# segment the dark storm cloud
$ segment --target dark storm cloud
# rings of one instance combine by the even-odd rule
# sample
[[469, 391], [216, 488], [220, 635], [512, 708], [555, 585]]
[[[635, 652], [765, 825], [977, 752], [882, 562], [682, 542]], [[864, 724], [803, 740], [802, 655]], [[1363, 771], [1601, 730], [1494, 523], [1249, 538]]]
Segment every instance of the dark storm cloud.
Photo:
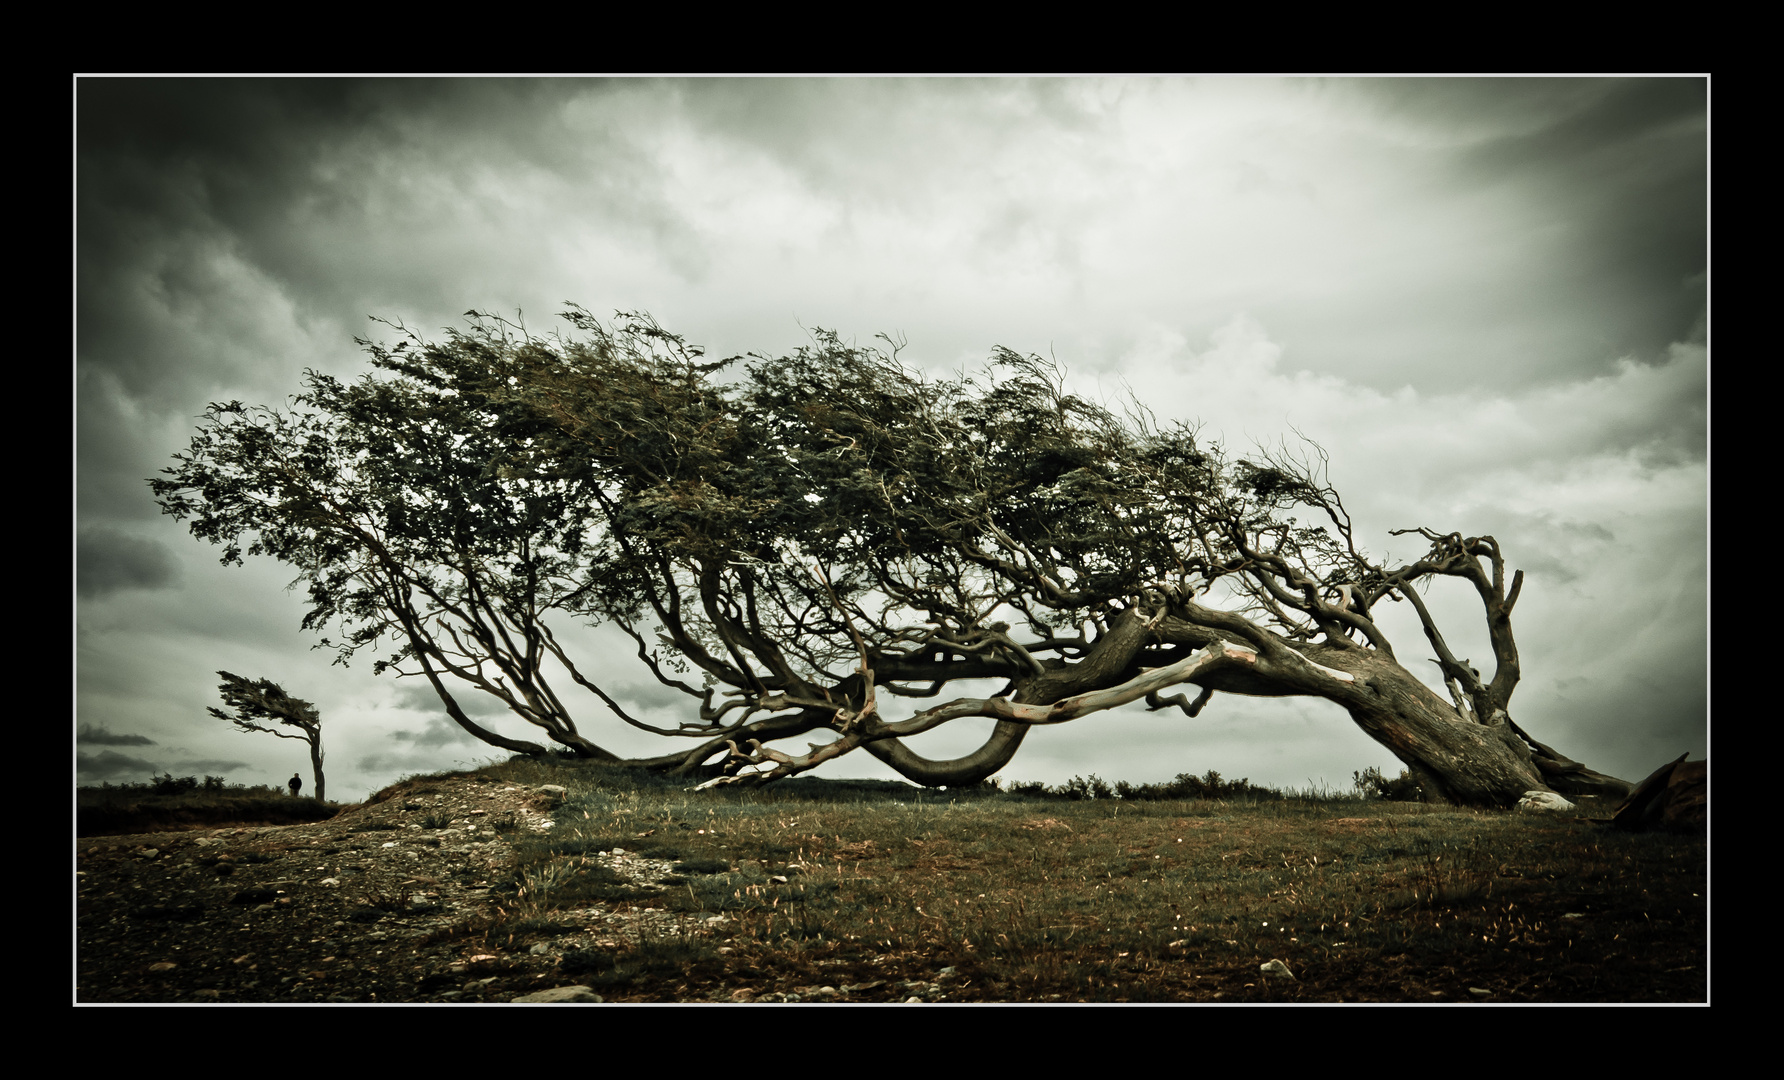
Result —
[[[491, 251], [524, 263], [543, 239], [539, 222], [512, 220], [504, 189], [511, 180], [580, 190], [579, 211], [648, 229], [673, 227], [655, 207], [653, 166], [594, 124], [573, 131], [564, 126], [565, 106], [578, 95], [601, 94], [601, 84], [544, 80], [281, 80], [88, 79], [78, 83], [77, 291], [81, 360], [112, 371], [130, 396], [182, 401], [185, 386], [230, 382], [269, 363], [267, 335], [294, 321], [301, 326], [347, 313], [398, 314], [431, 304], [456, 311], [473, 301], [497, 306], [512, 299], [471, 294], [467, 280], [488, 271]], [[365, 327], [323, 329], [324, 339], [342, 342]]]
[[1707, 83], [1700, 79], [1641, 79], [1615, 82], [1605, 95], [1548, 129], [1478, 148], [1467, 162], [1487, 176], [1521, 173], [1556, 162], [1554, 179], [1546, 189], [1573, 223], [1570, 249], [1578, 259], [1568, 270], [1579, 282], [1574, 291], [1603, 313], [1597, 327], [1611, 354], [1653, 359], [1671, 343], [1691, 339], [1704, 310], [1707, 260]]
[[[430, 684], [422, 679], [405, 678], [396, 683], [396, 709], [428, 714], [455, 731], [462, 732], [446, 713], [444, 704]], [[448, 680], [448, 688], [463, 711], [473, 718], [489, 718], [509, 715], [507, 707], [497, 699], [474, 689]]]
[[180, 760], [175, 770], [178, 775], [194, 775], [217, 776], [227, 779], [229, 773], [238, 773], [252, 768], [251, 763], [235, 759], [197, 758]]
[[[375, 782], [380, 785], [392, 782], [397, 776], [441, 769], [452, 763], [460, 767], [472, 767], [488, 759], [505, 759], [507, 753], [471, 737], [446, 716], [435, 716], [418, 725], [412, 725], [390, 733], [388, 742], [355, 757], [351, 766], [361, 777], [381, 778]], [[526, 725], [511, 721], [500, 726], [504, 733], [525, 738], [530, 730]]]
[[92, 598], [123, 589], [155, 589], [174, 587], [179, 581], [179, 564], [171, 551], [157, 541], [137, 538], [104, 526], [86, 526], [77, 535], [76, 583], [78, 596]]
[[76, 753], [77, 782], [103, 782], [117, 780], [151, 779], [166, 774], [178, 776], [216, 776], [228, 779], [228, 774], [249, 769], [249, 763], [234, 759], [204, 758], [183, 759], [173, 762], [153, 762], [108, 750], [96, 755]]
[[[395, 742], [416, 749], [435, 749], [455, 745], [483, 745], [447, 716], [440, 714], [428, 718], [421, 727], [392, 732], [391, 739]], [[462, 700], [473, 696], [468, 694], [456, 695], [467, 708], [467, 715], [471, 715], [474, 708], [484, 720], [507, 713], [498, 707], [492, 709], [475, 700]], [[436, 697], [434, 703], [436, 712], [442, 708]]]
[[[687, 119], [705, 137], [751, 147], [795, 171], [813, 191], [845, 200], [909, 202], [956, 192], [964, 170], [995, 167], [1004, 148], [1045, 131], [1085, 133], [1114, 124], [1108, 110], [1092, 108], [1072, 93], [1077, 81], [1046, 79], [711, 79], [674, 84], [674, 91]], [[920, 146], [922, 161], [913, 160], [913, 148]]]
[[[1499, 529], [1529, 552], [1526, 610], [1554, 614], [1520, 624], [1520, 636], [1592, 657], [1645, 617], [1633, 607], [1584, 623], [1589, 599], [1648, 587], [1670, 543], [1695, 552], [1701, 531], [1660, 526], [1700, 515], [1690, 485], [1703, 463], [1703, 112], [1701, 88], [1639, 80], [81, 80], [77, 85], [78, 503], [83, 541], [99, 526], [94, 575], [82, 546], [79, 588], [122, 582], [81, 607], [80, 711], [210, 753], [232, 736], [202, 728], [219, 666], [333, 689], [344, 788], [493, 753], [452, 724], [426, 681], [341, 673], [297, 635], [302, 593], [281, 593], [296, 570], [265, 561], [221, 574], [215, 551], [156, 513], [144, 482], [185, 446], [204, 403], [223, 397], [282, 407], [308, 366], [347, 378], [366, 369], [351, 338], [376, 335], [367, 314], [403, 318], [432, 339], [468, 307], [526, 314], [539, 328], [559, 299], [648, 309], [718, 354], [794, 347], [813, 324], [869, 339], [874, 330], [908, 330], [919, 364], [976, 366], [992, 343], [1057, 354], [1076, 370], [1120, 371], [1170, 418], [1202, 416], [1237, 444], [1310, 421], [1392, 526], [1453, 514], [1464, 529]], [[687, 704], [599, 641], [575, 655], [636, 714], [672, 726]], [[523, 739], [537, 732], [483, 693], [454, 686], [460, 704], [484, 725]], [[578, 718], [597, 743], [619, 726], [592, 700]], [[170, 551], [181, 559], [182, 588], [147, 587]], [[1621, 684], [1621, 661], [1600, 663], [1583, 695]], [[272, 740], [239, 747], [280, 778]], [[1669, 623], [1640, 668], [1682, 635]], [[1542, 714], [1536, 678], [1519, 699]], [[1673, 337], [1696, 342], [1662, 363]]]
[[173, 334], [148, 335], [143, 332], [166, 323], [188, 331], [227, 312], [205, 310], [215, 290], [232, 291], [229, 260], [240, 252], [243, 226], [281, 201], [304, 172], [298, 165], [352, 92], [351, 84], [320, 80], [291, 85], [280, 81], [88, 79], [77, 84], [77, 325], [83, 361], [104, 364], [132, 395], [180, 393], [163, 382], [169, 375], [202, 376]]
[[160, 765], [109, 750], [96, 755], [77, 753], [76, 757], [77, 779], [85, 781], [103, 781], [126, 777], [153, 776], [159, 774], [162, 770]]
[[682, 691], [657, 683], [633, 682], [616, 688], [609, 688], [628, 711], [637, 712], [649, 709], [667, 709], [678, 710], [691, 708], [691, 699]]
[[115, 734], [89, 724], [82, 724], [77, 733], [77, 743], [83, 745], [154, 745], [154, 740], [138, 734]]
[[429, 684], [421, 680], [402, 680], [395, 684], [395, 699], [394, 707], [400, 710], [428, 713], [436, 713], [443, 711], [443, 706], [438, 696]]
[[1504, 296], [1503, 307], [1552, 313], [1546, 327], [1569, 326], [1561, 348], [1569, 370], [1606, 365], [1618, 357], [1659, 360], [1672, 343], [1700, 339], [1706, 300], [1707, 234], [1707, 80], [1702, 78], [1614, 79], [1396, 79], [1359, 81], [1351, 85], [1435, 139], [1446, 137], [1462, 143], [1443, 172], [1461, 190], [1515, 189], [1530, 243], [1540, 243], [1546, 255], [1523, 279], [1480, 283]]

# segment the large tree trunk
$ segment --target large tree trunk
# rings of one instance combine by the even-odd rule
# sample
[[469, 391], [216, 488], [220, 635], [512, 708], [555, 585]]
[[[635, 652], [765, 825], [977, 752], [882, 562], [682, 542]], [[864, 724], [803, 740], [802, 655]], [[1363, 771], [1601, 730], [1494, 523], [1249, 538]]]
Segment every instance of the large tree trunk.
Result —
[[[895, 737], [865, 743], [867, 750], [917, 783], [958, 785], [975, 782], [996, 772], [1012, 758], [1029, 725], [1057, 723], [1145, 696], [1157, 708], [1165, 704], [1156, 691], [1175, 679], [1244, 696], [1319, 696], [1344, 707], [1361, 729], [1396, 755], [1417, 779], [1427, 800], [1443, 803], [1509, 807], [1530, 791], [1554, 791], [1565, 794], [1626, 794], [1628, 784], [1590, 771], [1526, 737], [1501, 709], [1483, 722], [1444, 699], [1385, 652], [1344, 643], [1296, 644], [1253, 633], [1254, 644], [1242, 644], [1217, 629], [1171, 619], [1151, 624], [1130, 611], [1117, 619], [1089, 655], [1074, 665], [1059, 664], [1018, 681], [1019, 691], [1007, 699], [961, 699], [893, 727], [917, 730], [963, 715], [995, 716], [1001, 721], [986, 743], [972, 754], [945, 762], [919, 757]], [[1161, 638], [1179, 647], [1167, 653], [1144, 653], [1143, 646]], [[1206, 694], [1196, 702], [1180, 703], [1192, 717], [1206, 704]], [[1216, 615], [1203, 609], [1203, 620], [1215, 621]]]
[[[1426, 797], [1432, 801], [1477, 806], [1512, 806], [1528, 791], [1551, 791], [1566, 795], [1606, 795], [1620, 798], [1630, 791], [1629, 783], [1586, 768], [1524, 734], [1502, 707], [1479, 707], [1509, 697], [1509, 683], [1495, 700], [1475, 676], [1476, 695], [1462, 698], [1465, 709], [1439, 695], [1405, 668], [1386, 648], [1366, 648], [1341, 637], [1317, 643], [1288, 643], [1228, 614], [1188, 603], [1182, 605], [1195, 621], [1165, 618], [1156, 632], [1160, 639], [1184, 647], [1201, 646], [1216, 638], [1245, 642], [1257, 651], [1252, 662], [1220, 666], [1190, 680], [1212, 690], [1256, 696], [1320, 696], [1343, 706], [1362, 730], [1391, 751], [1419, 781]], [[1516, 665], [1508, 624], [1497, 628], [1502, 669]], [[1439, 635], [1431, 635], [1450, 672], [1467, 666], [1452, 659]]]
[[1350, 651], [1343, 666], [1356, 676], [1356, 682], [1332, 698], [1344, 706], [1361, 729], [1392, 752], [1418, 780], [1428, 801], [1472, 805], [1513, 806], [1527, 791], [1553, 789], [1534, 762], [1534, 755], [1502, 713], [1495, 723], [1480, 723], [1468, 718], [1394, 661], [1373, 652]]

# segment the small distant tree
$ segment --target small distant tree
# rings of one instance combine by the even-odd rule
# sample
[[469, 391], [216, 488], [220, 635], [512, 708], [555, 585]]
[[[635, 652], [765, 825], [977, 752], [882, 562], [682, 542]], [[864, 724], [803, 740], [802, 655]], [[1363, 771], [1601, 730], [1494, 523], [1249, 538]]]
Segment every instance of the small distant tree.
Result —
[[234, 711], [229, 712], [213, 707], [208, 710], [214, 716], [229, 721], [242, 731], [267, 732], [282, 738], [301, 739], [309, 744], [314, 784], [314, 797], [319, 801], [325, 800], [324, 758], [319, 712], [311, 702], [291, 697], [277, 683], [264, 679], [255, 681], [224, 671], [218, 671], [224, 681], [219, 688], [224, 700]]

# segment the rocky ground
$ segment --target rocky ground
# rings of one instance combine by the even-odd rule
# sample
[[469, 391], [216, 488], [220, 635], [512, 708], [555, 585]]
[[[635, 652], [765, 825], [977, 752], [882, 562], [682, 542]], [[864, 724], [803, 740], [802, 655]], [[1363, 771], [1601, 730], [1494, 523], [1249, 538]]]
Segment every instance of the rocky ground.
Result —
[[[504, 900], [514, 838], [550, 830], [560, 792], [468, 776], [411, 781], [323, 823], [77, 839], [76, 1002], [412, 1002], [509, 1001], [576, 982], [554, 972], [562, 950], [615, 944], [642, 931], [660, 937], [709, 932], [702, 918], [655, 909], [569, 913], [586, 931], [543, 946], [504, 948], [476, 930]], [[614, 870], [636, 882], [651, 883], [668, 873], [669, 865], [620, 853], [605, 857]]]

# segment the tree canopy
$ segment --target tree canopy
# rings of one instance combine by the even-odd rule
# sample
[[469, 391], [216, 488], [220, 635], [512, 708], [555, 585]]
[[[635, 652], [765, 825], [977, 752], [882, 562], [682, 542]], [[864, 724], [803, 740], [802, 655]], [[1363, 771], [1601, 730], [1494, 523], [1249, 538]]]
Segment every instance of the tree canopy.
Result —
[[[897, 342], [864, 349], [823, 330], [790, 356], [712, 359], [643, 315], [602, 322], [572, 304], [565, 332], [544, 338], [473, 310], [468, 327], [432, 342], [398, 325], [396, 344], [362, 341], [375, 371], [351, 383], [312, 372], [288, 409], [213, 404], [188, 452], [152, 484], [161, 508], [224, 549], [224, 562], [265, 554], [295, 566], [310, 589], [306, 622], [343, 661], [371, 649], [376, 670], [426, 677], [458, 724], [491, 744], [536, 754], [546, 748], [475, 724], [454, 696], [467, 688], [491, 695], [570, 753], [614, 760], [577, 727], [575, 687], [620, 721], [685, 743], [637, 764], [726, 783], [789, 776], [860, 748], [923, 784], [970, 784], [1005, 766], [1029, 729], [1139, 700], [1196, 715], [1218, 693], [1329, 698], [1405, 762], [1434, 799], [1505, 805], [1529, 789], [1582, 792], [1626, 789], [1527, 736], [1508, 711], [1521, 669], [1509, 618], [1523, 584], [1491, 537], [1415, 528], [1430, 550], [1414, 563], [1390, 567], [1364, 552], [1318, 446], [1233, 459], [1186, 424], [1160, 425], [1137, 403], [1121, 414], [1071, 394], [1054, 364], [999, 348], [980, 373], [932, 379], [901, 362]], [[667, 728], [634, 717], [553, 635], [565, 620], [617, 626], [655, 680], [688, 696], [687, 720]], [[1450, 651], [1419, 592], [1444, 577], [1462, 580], [1478, 594], [1494, 655], [1487, 675]], [[1447, 701], [1408, 673], [1373, 615], [1379, 604], [1405, 601], [1416, 611], [1450, 693]], [[999, 721], [981, 749], [950, 762], [921, 758], [903, 739], [968, 715]], [[993, 696], [956, 698], [893, 721], [880, 714], [882, 697], [938, 698], [951, 682], [985, 679], [1003, 684]], [[827, 733], [798, 753], [775, 745], [812, 732]]]

